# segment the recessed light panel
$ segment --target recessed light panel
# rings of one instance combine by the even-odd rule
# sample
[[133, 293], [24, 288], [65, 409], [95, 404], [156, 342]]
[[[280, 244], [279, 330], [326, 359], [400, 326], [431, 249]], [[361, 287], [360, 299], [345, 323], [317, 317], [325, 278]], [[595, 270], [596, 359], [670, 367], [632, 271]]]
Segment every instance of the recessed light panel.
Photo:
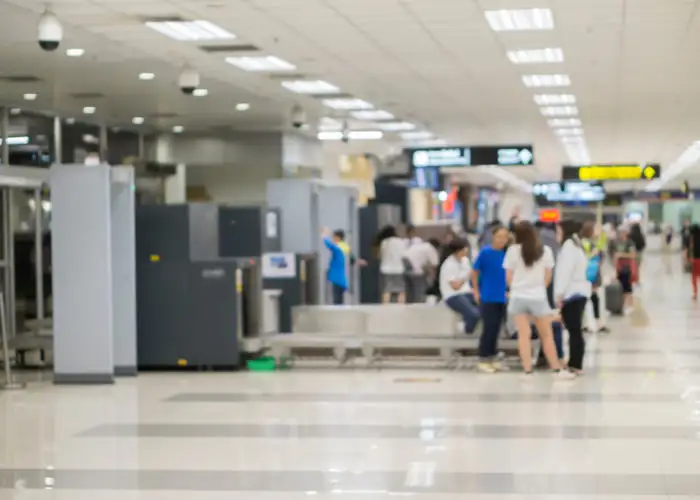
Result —
[[560, 63], [564, 61], [563, 49], [559, 48], [544, 48], [546, 49], [524, 50], [507, 51], [507, 55], [510, 61], [515, 64], [533, 64], [556, 63]]
[[408, 122], [387, 122], [385, 123], [378, 123], [376, 126], [382, 130], [387, 131], [393, 132], [402, 131], [412, 130], [416, 128], [416, 125]]
[[174, 133], [178, 134], [183, 132], [184, 131], [184, 127], [179, 125], [172, 127], [173, 134]]
[[145, 81], [149, 81], [154, 79], [156, 74], [148, 72], [144, 72], [139, 74], [139, 79]]
[[93, 114], [96, 112], [96, 108], [93, 106], [87, 106], [83, 108], [83, 113], [86, 114]]
[[554, 25], [552, 11], [548, 9], [534, 8], [532, 9], [516, 9], [510, 10], [506, 9], [485, 11], [485, 16], [491, 29], [498, 32], [505, 31], [553, 30]]
[[143, 124], [145, 120], [144, 119], [143, 117], [135, 117], [133, 118], [132, 119], [132, 123], [136, 125], [138, 125]]
[[401, 138], [406, 141], [410, 141], [427, 140], [433, 138], [433, 134], [429, 132], [425, 131], [418, 131], [416, 132], [405, 132], [401, 134]]
[[563, 87], [572, 85], [568, 75], [558, 74], [544, 75], [525, 75], [521, 78], [526, 87]]
[[204, 97], [208, 95], [208, 90], [203, 88], [198, 88], [193, 91], [192, 95], [196, 97]]
[[582, 128], [561, 128], [559, 129], [555, 129], [555, 133], [558, 135], [562, 137], [567, 136], [582, 136], [584, 132]]
[[338, 120], [326, 117], [324, 117], [319, 121], [318, 128], [321, 131], [339, 131], [343, 129], [343, 124]]
[[23, 96], [24, 100], [31, 101], [33, 101], [37, 99], [38, 95], [35, 93], [25, 93]]
[[[383, 133], [380, 131], [351, 131], [347, 133], [347, 138], [351, 140], [378, 140], [383, 137]], [[324, 132], [319, 132], [317, 136], [318, 139], [324, 141], [333, 141], [342, 140], [346, 135], [341, 131], [326, 131]]]
[[549, 127], [580, 127], [582, 123], [580, 119], [576, 118], [557, 118], [548, 120]]
[[240, 103], [236, 104], [236, 110], [241, 111], [246, 111], [250, 109], [250, 104], [246, 103]]
[[578, 110], [576, 106], [549, 106], [547, 107], [542, 107], [541, 110], [542, 115], [547, 116], [574, 116], [578, 115]]
[[561, 142], [564, 144], [570, 145], [585, 144], [585, 138], [582, 136], [563, 136], [565, 137], [560, 137]]
[[227, 57], [225, 61], [245, 71], [254, 72], [296, 71], [296, 66], [281, 59], [274, 56], [263, 56], [259, 57]]
[[235, 35], [220, 27], [208, 21], [202, 20], [194, 21], [154, 21], [145, 23], [146, 26], [158, 32], [175, 40], [182, 41], [205, 41], [235, 39]]
[[70, 57], [80, 57], [84, 55], [84, 49], [78, 48], [70, 48], [66, 50], [66, 55]]
[[290, 80], [281, 82], [281, 85], [285, 88], [293, 92], [301, 94], [321, 95], [326, 94], [334, 94], [339, 92], [339, 88], [327, 82], [320, 80]]
[[333, 109], [340, 110], [365, 110], [372, 109], [373, 105], [367, 102], [360, 99], [326, 99], [322, 101], [324, 105]]
[[540, 94], [534, 96], [534, 100], [538, 105], [542, 106], [561, 105], [565, 105], [576, 104], [576, 97], [571, 94]]
[[394, 115], [386, 111], [382, 110], [363, 110], [361, 111], [356, 111], [352, 113], [353, 117], [359, 120], [369, 120], [367, 121], [376, 120], [390, 120], [394, 119]]

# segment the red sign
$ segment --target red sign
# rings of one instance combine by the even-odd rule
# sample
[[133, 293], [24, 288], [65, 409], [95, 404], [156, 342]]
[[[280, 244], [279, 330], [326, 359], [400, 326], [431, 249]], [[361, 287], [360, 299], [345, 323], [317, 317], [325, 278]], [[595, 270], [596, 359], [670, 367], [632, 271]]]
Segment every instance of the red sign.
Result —
[[559, 209], [553, 208], [549, 208], [545, 209], [541, 209], [539, 213], [539, 221], [547, 223], [558, 223], [561, 219], [561, 213]]

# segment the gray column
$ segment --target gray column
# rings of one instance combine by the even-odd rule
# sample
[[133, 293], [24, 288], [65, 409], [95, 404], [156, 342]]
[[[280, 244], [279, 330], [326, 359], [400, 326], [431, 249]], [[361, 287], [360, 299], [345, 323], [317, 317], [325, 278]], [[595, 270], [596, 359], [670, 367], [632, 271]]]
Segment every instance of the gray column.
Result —
[[[12, 191], [5, 187], [2, 191], [2, 226], [3, 260], [4, 264], [3, 283], [7, 315], [8, 336], [12, 336], [16, 333], [15, 298], [15, 287], [14, 283], [15, 279], [14, 266], [14, 233], [12, 213]], [[0, 137], [2, 137], [2, 162], [3, 166], [9, 166], [10, 162], [8, 140], [10, 111], [8, 107], [3, 107], [0, 119]]]
[[53, 162], [58, 164], [62, 163], [63, 159], [62, 140], [62, 122], [60, 117], [56, 116], [53, 120], [54, 149], [54, 157]]
[[101, 162], [106, 163], [108, 162], [108, 127], [104, 124], [100, 126], [99, 135], [99, 154]]
[[1, 149], [2, 153], [2, 162], [4, 166], [9, 166], [9, 145], [7, 141], [9, 130], [9, 108], [3, 106], [2, 111], [0, 127], [2, 129], [0, 135], [2, 139], [2, 145]]
[[143, 160], [145, 156], [145, 138], [143, 133], [139, 133], [138, 136], [138, 156], [140, 160]]

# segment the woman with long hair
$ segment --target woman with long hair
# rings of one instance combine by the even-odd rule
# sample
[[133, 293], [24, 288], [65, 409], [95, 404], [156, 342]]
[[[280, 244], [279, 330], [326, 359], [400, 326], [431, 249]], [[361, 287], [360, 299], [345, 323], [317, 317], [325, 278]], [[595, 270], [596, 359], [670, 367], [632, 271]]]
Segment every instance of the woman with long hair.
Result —
[[509, 295], [508, 313], [512, 318], [518, 333], [518, 347], [522, 365], [526, 376], [532, 375], [533, 364], [531, 342], [531, 320], [533, 321], [538, 332], [543, 350], [550, 367], [562, 378], [570, 379], [576, 376], [564, 368], [558, 357], [553, 337], [552, 323], [553, 312], [550, 308], [546, 290], [552, 279], [552, 273], [554, 266], [553, 250], [541, 243], [537, 232], [531, 222], [523, 221], [515, 224], [515, 244], [509, 247], [504, 260], [507, 282], [510, 288]]
[[[583, 372], [583, 360], [585, 349], [585, 341], [583, 335], [583, 318], [586, 305], [591, 294], [591, 284], [587, 277], [587, 269], [589, 265], [589, 261], [584, 250], [584, 246], [579, 235], [580, 224], [571, 220], [564, 220], [557, 227], [557, 234], [562, 246], [556, 261], [556, 274], [554, 282], [554, 291], [555, 303], [559, 307], [562, 321], [569, 334], [569, 356], [568, 369], [580, 376]], [[588, 237], [592, 237], [593, 225], [586, 225], [585, 230]]]

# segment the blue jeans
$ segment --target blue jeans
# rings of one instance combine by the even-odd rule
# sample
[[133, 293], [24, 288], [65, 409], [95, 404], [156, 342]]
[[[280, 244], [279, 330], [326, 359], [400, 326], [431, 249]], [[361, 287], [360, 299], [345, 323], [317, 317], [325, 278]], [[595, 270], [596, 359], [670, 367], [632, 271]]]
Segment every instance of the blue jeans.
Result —
[[472, 294], [468, 293], [464, 294], [456, 295], [446, 299], [445, 302], [448, 307], [462, 316], [465, 327], [465, 333], [472, 334], [481, 318], [481, 314]]

